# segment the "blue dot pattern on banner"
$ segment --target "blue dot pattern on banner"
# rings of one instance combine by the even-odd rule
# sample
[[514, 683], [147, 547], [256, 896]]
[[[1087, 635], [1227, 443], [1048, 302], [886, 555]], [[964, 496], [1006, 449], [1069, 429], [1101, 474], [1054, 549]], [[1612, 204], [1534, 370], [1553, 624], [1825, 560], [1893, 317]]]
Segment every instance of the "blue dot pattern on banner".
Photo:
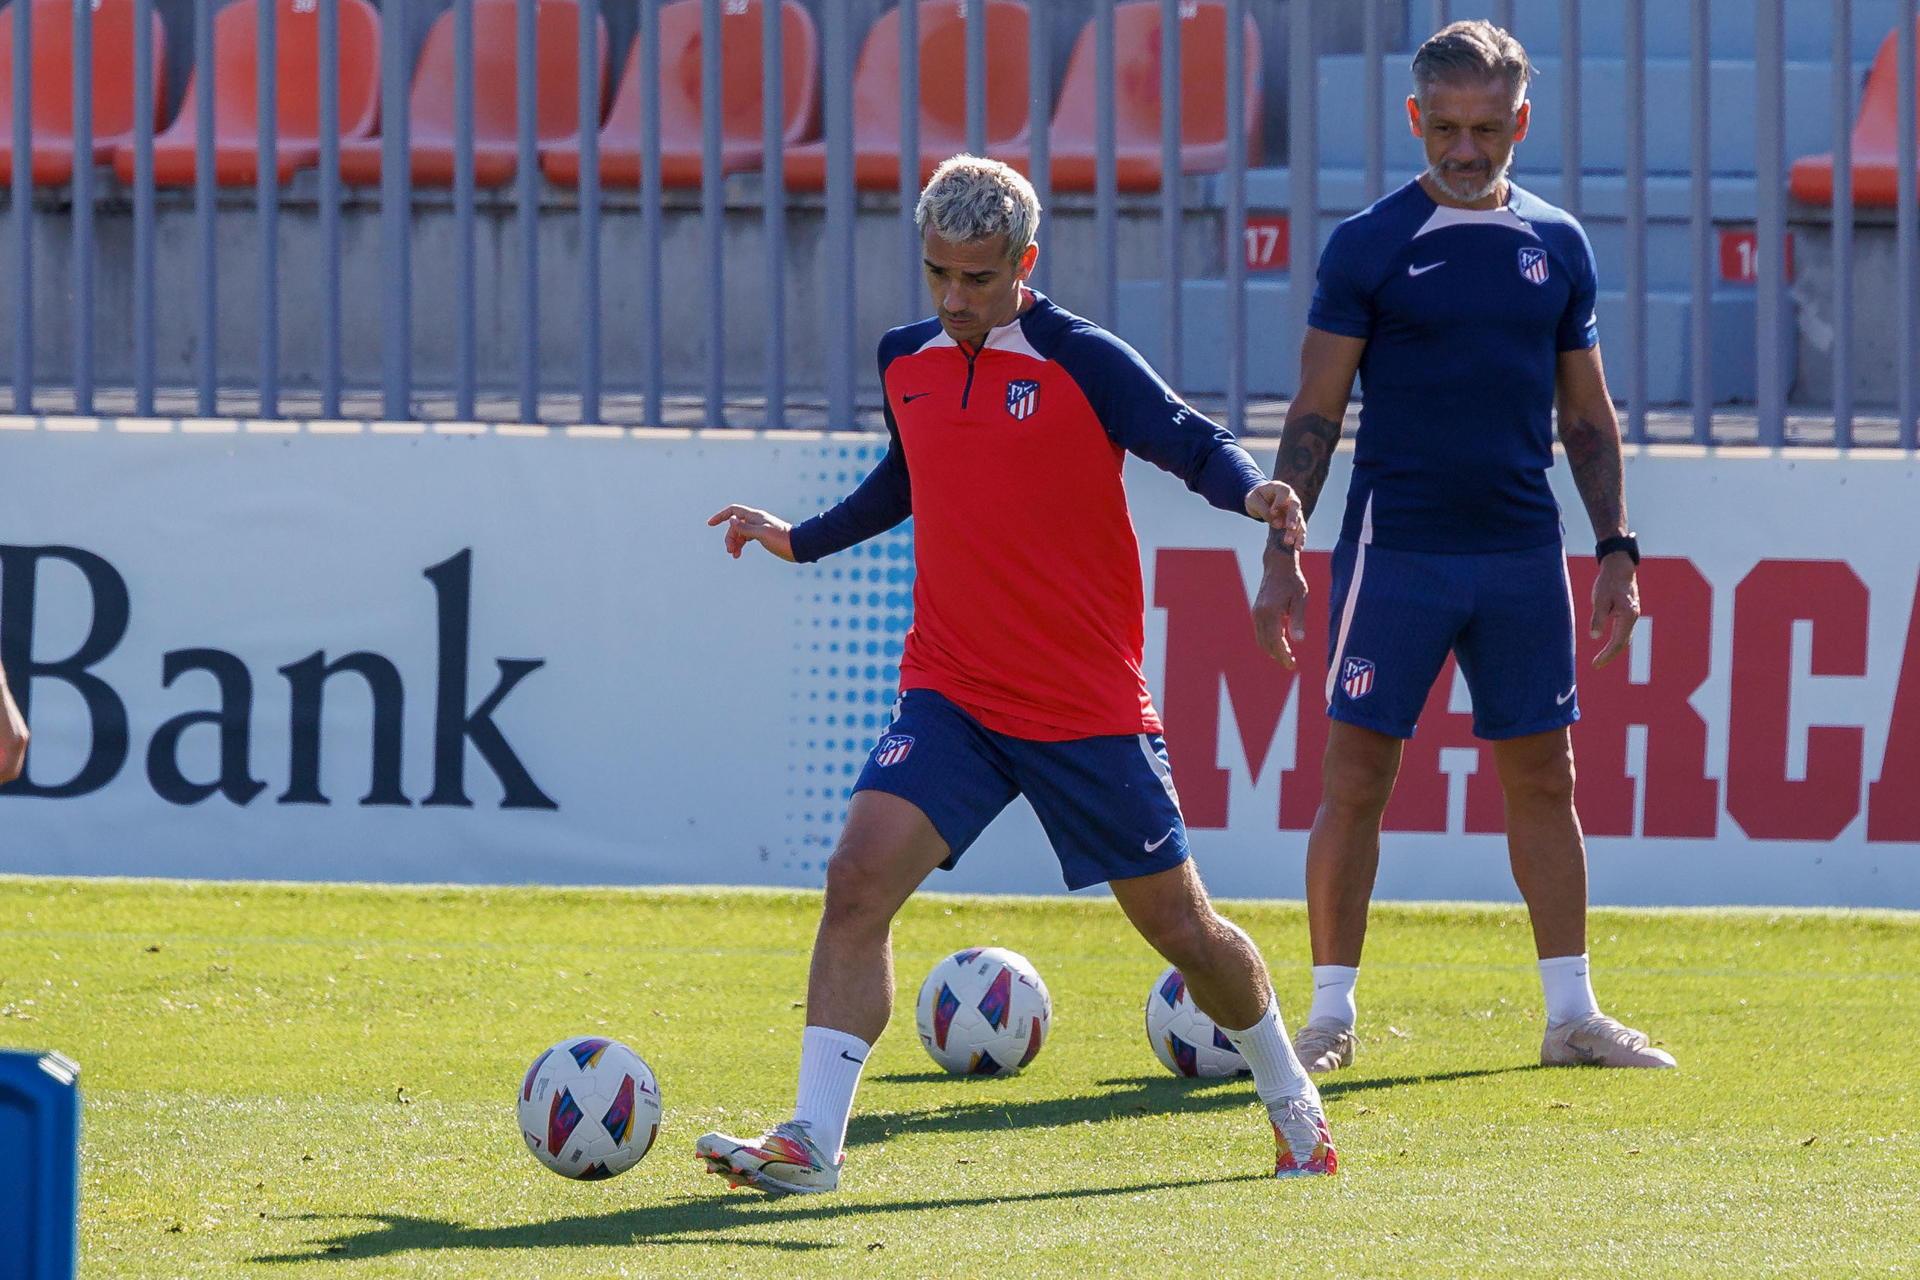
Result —
[[[867, 756], [888, 724], [898, 688], [900, 655], [911, 622], [914, 573], [911, 519], [894, 530], [802, 570], [805, 576], [795, 598], [796, 636], [792, 648], [786, 833], [780, 869], [806, 883], [824, 883], [824, 866], [844, 820], [853, 785]], [[827, 443], [802, 455], [813, 467], [818, 506], [825, 509], [856, 486], [885, 453], [885, 446]]]

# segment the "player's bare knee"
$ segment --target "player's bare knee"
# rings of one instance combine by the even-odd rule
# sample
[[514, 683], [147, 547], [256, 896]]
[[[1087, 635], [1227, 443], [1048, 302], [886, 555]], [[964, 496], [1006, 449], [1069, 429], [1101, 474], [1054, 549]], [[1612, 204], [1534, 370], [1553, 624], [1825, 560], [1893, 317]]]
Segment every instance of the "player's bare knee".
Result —
[[1168, 962], [1185, 971], [1209, 971], [1217, 966], [1221, 950], [1232, 945], [1234, 928], [1206, 906], [1188, 910], [1183, 903], [1180, 909], [1169, 908], [1142, 925], [1143, 936]]
[[894, 894], [889, 891], [888, 859], [871, 845], [860, 842], [850, 843], [843, 841], [827, 861], [822, 923], [844, 928], [863, 926], [885, 928], [899, 907]]
[[1533, 810], [1571, 808], [1574, 802], [1575, 780], [1574, 762], [1570, 751], [1546, 753], [1520, 761], [1509, 761], [1501, 771], [1500, 779], [1508, 806], [1523, 806]]
[[1382, 814], [1391, 795], [1398, 769], [1367, 758], [1338, 760], [1328, 759], [1324, 775], [1323, 803], [1336, 820], [1374, 820]]

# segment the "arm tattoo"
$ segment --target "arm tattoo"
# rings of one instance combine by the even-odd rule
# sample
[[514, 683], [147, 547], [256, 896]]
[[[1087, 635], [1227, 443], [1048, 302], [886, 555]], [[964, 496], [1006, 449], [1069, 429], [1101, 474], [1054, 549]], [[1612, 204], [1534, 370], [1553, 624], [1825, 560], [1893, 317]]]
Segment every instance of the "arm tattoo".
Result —
[[1627, 529], [1624, 498], [1619, 431], [1616, 423], [1597, 423], [1583, 416], [1562, 417], [1560, 433], [1574, 481], [1585, 505], [1597, 537], [1605, 537]]
[[[1316, 413], [1308, 412], [1290, 419], [1285, 426], [1277, 452], [1273, 476], [1291, 486], [1298, 494], [1304, 515], [1310, 516], [1315, 508], [1330, 467], [1333, 453], [1342, 433], [1341, 423]], [[1280, 531], [1270, 531], [1268, 545], [1272, 550], [1284, 550]]]

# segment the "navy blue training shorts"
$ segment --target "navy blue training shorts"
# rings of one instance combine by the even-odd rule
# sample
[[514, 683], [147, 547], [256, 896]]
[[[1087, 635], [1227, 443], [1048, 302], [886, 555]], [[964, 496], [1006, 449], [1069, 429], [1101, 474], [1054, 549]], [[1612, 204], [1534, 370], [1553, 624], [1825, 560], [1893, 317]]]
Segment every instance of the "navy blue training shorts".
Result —
[[1016, 738], [989, 730], [953, 702], [931, 689], [913, 689], [901, 696], [893, 723], [877, 742], [854, 788], [895, 794], [921, 808], [951, 849], [942, 867], [949, 870], [992, 820], [1018, 795], [1026, 795], [1053, 847], [1068, 889], [1155, 873], [1177, 865], [1188, 857], [1187, 834], [1169, 769], [1161, 735], [1115, 735], [1049, 742]]
[[1509, 739], [1562, 728], [1579, 719], [1575, 678], [1574, 614], [1562, 547], [1558, 543], [1512, 552], [1442, 554], [1386, 549], [1342, 538], [1332, 555], [1327, 700], [1331, 718], [1403, 739], [1412, 737], [1417, 719], [1449, 652], [1455, 654], [1471, 694], [1474, 736], [1489, 740]]

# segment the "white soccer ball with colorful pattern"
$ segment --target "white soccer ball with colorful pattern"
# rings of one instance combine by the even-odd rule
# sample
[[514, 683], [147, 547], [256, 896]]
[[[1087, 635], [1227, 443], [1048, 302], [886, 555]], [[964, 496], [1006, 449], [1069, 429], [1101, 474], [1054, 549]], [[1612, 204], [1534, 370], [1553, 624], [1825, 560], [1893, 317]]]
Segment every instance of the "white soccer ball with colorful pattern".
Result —
[[1194, 1005], [1180, 970], [1169, 965], [1154, 982], [1145, 1004], [1146, 1035], [1158, 1060], [1174, 1074], [1192, 1078], [1221, 1078], [1249, 1073], [1246, 1062], [1213, 1020]]
[[929, 1055], [948, 1072], [959, 1075], [1010, 1075], [1024, 1068], [1038, 1054], [1051, 1026], [1051, 998], [1038, 972], [1027, 959], [1003, 947], [970, 948], [951, 955], [934, 967], [921, 987], [915, 1011], [918, 1034]]
[[660, 1089], [652, 1071], [640, 1056], [620, 1042], [601, 1036], [578, 1036], [561, 1041], [537, 1057], [526, 1074], [517, 1103], [521, 1132], [532, 1154], [549, 1169], [565, 1177], [588, 1181], [610, 1178], [634, 1166], [646, 1155], [657, 1135], [662, 1112]]

